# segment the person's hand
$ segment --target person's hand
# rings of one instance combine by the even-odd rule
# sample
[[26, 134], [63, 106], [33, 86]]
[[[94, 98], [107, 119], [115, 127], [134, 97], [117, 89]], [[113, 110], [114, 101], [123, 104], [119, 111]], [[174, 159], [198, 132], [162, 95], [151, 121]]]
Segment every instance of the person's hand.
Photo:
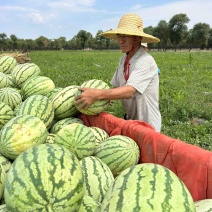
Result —
[[97, 89], [89, 88], [78, 88], [81, 92], [81, 94], [75, 97], [75, 105], [78, 106], [78, 109], [88, 109], [90, 106], [91, 105], [97, 100], [97, 95], [98, 91]]

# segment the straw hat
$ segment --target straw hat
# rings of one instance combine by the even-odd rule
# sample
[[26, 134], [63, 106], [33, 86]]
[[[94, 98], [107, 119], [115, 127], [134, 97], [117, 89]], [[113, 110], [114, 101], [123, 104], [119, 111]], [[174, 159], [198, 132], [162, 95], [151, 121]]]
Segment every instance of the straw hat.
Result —
[[129, 13], [122, 16], [118, 25], [117, 29], [107, 31], [99, 35], [112, 39], [117, 39], [117, 34], [132, 35], [138, 36], [142, 36], [142, 43], [153, 43], [161, 41], [157, 38], [151, 35], [147, 34], [143, 32], [143, 22], [141, 18], [137, 15], [133, 13]]

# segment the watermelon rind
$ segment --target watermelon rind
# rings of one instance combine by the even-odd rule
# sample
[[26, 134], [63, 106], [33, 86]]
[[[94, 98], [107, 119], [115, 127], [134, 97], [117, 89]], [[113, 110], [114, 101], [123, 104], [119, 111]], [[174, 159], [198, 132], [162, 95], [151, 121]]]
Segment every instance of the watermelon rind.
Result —
[[109, 188], [107, 192], [101, 205], [100, 212], [106, 212], [122, 211], [133, 212], [137, 211], [154, 212], [162, 212], [166, 211], [175, 212], [196, 212], [195, 207], [193, 199], [190, 193], [184, 183], [170, 170], [160, 165], [155, 164], [151, 163], [143, 163], [128, 168], [122, 172], [115, 179], [113, 183]]
[[13, 211], [18, 212], [29, 211], [74, 212], [79, 210], [84, 195], [83, 176], [79, 161], [70, 151], [57, 144], [40, 144], [40, 145], [30, 148], [25, 151], [16, 158], [8, 172], [5, 184], [4, 196], [8, 211]]

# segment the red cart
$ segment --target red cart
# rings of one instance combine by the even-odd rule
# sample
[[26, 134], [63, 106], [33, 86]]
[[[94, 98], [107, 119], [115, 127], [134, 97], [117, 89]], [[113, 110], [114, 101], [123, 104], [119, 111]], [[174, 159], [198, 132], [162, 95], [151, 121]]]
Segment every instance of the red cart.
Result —
[[125, 120], [121, 118], [118, 118], [108, 113], [104, 112], [98, 115], [90, 115], [79, 114], [79, 118], [83, 120], [86, 126], [93, 126], [101, 128], [105, 130], [110, 136], [117, 135], [124, 135], [129, 137], [133, 139], [138, 145], [140, 149], [140, 159], [139, 163], [154, 163], [162, 165], [167, 168], [173, 171], [184, 183], [187, 187], [195, 201], [206, 199], [212, 199], [212, 152], [193, 145], [191, 145], [177, 139], [174, 139], [163, 134], [156, 132], [151, 126], [144, 122], [135, 120]]

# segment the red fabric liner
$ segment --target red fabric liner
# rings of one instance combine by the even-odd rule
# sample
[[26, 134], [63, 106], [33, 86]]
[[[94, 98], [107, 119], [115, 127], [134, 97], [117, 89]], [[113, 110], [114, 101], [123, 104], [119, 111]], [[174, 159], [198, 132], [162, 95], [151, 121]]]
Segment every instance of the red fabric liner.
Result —
[[162, 165], [167, 168], [173, 171], [182, 181], [186, 185], [192, 196], [194, 201], [205, 199], [212, 199], [212, 152], [203, 149], [194, 145], [187, 144], [184, 142], [177, 139], [174, 139], [163, 134], [156, 132], [151, 126], [144, 122], [135, 120], [125, 120], [121, 118], [118, 118], [108, 113], [104, 112], [98, 115], [90, 115], [79, 114], [78, 118], [82, 119], [87, 126], [93, 126], [101, 128], [107, 132], [110, 136], [117, 135], [124, 135], [129, 137], [133, 139], [138, 145], [140, 149], [140, 158], [139, 163], [153, 163]]

